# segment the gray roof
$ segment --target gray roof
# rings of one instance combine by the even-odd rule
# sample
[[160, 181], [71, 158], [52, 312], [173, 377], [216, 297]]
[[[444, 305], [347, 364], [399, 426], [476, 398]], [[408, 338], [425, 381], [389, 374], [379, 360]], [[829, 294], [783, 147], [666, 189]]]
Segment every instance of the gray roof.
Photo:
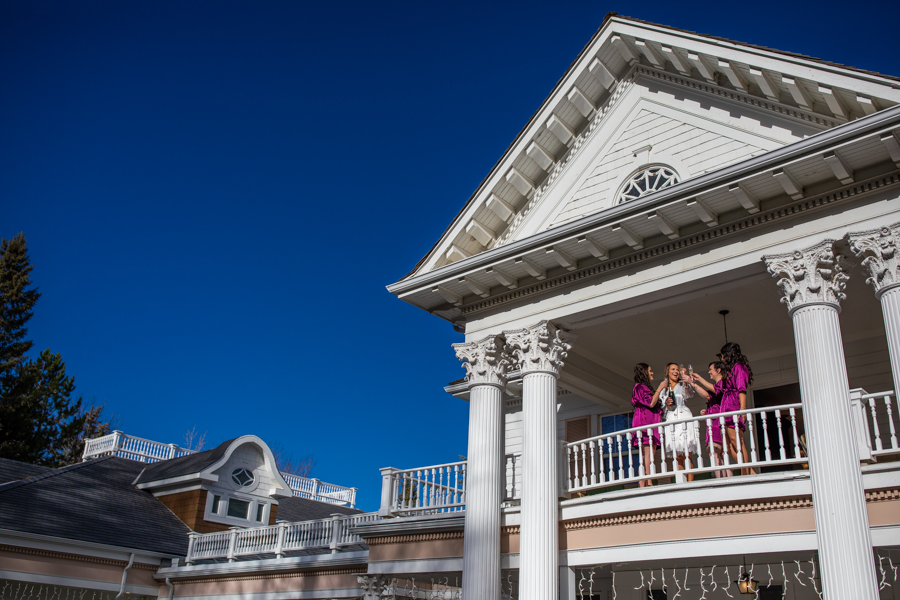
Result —
[[214, 449], [146, 465], [144, 471], [134, 483], [145, 483], [153, 481], [158, 481], [191, 474], [198, 473], [212, 465], [223, 457], [227, 449], [237, 438], [223, 442]]
[[26, 479], [0, 485], [0, 528], [17, 531], [182, 556], [186, 554], [189, 528], [152, 495], [135, 487], [133, 483], [146, 464], [118, 457], [108, 456], [62, 468], [49, 470]]
[[52, 468], [13, 460], [0, 458], [0, 484], [20, 480], [52, 470]]
[[342, 514], [346, 515], [362, 513], [363, 511], [356, 509], [312, 500], [298, 497], [289, 497], [278, 499], [277, 519], [295, 522], [326, 518], [334, 514]]

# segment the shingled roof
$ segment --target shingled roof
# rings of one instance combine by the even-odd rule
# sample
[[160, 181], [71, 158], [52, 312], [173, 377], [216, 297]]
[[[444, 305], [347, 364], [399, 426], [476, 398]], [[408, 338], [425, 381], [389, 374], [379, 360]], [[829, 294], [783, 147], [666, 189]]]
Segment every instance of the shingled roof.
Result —
[[52, 470], [52, 468], [13, 460], [0, 458], [0, 484], [24, 479]]
[[189, 528], [152, 495], [135, 487], [133, 483], [146, 464], [122, 458], [109, 456], [57, 469], [50, 469], [29, 478], [0, 485], [0, 528], [10, 530], [182, 556], [186, 554]]
[[364, 512], [356, 509], [298, 497], [288, 497], [278, 499], [277, 519], [295, 522], [327, 518], [334, 514], [352, 515]]
[[238, 438], [224, 441], [214, 449], [146, 465], [144, 471], [134, 483], [145, 483], [153, 481], [160, 481], [191, 474], [198, 473], [219, 461], [224, 455], [230, 445]]

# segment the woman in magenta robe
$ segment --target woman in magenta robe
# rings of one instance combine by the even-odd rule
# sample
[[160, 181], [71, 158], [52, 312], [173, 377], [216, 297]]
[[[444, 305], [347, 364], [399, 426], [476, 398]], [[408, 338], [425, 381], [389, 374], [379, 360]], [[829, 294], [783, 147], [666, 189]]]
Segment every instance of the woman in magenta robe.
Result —
[[[641, 427], [660, 423], [659, 404], [660, 389], [653, 391], [649, 384], [653, 381], [653, 372], [647, 363], [638, 363], [634, 368], [634, 385], [632, 395], [632, 404], [634, 408], [633, 427]], [[653, 463], [653, 453], [652, 446], [660, 447], [659, 429], [653, 429], [650, 435], [645, 431], [636, 433], [633, 442], [634, 447], [642, 446], [644, 473], [648, 474], [650, 470], [649, 466]], [[641, 488], [652, 484], [651, 480], [645, 479], [638, 482]]]
[[[724, 377], [723, 372], [726, 366], [720, 361], [716, 361], [709, 364], [709, 371], [710, 381], [706, 381], [699, 374], [693, 373], [694, 389], [699, 395], [707, 399], [707, 406], [699, 414], [709, 416], [722, 412], [721, 404], [724, 387]], [[720, 420], [712, 419], [707, 422], [705, 445], [711, 449], [711, 454], [717, 466], [724, 465], [724, 456], [723, 441]], [[714, 472], [716, 478], [730, 477], [730, 470], [719, 470]]]
[[[742, 354], [739, 344], [729, 342], [722, 347], [720, 356], [725, 366], [725, 373], [720, 413], [742, 410], [746, 409], [747, 396], [746, 392], [748, 387], [752, 382], [752, 371], [746, 356]], [[750, 462], [749, 453], [743, 435], [745, 427], [744, 416], [738, 419], [726, 418], [727, 448], [730, 456], [737, 462], [737, 441], [739, 435], [741, 440], [741, 453], [744, 463]], [[742, 475], [753, 474], [753, 470], [749, 468], [742, 468]], [[734, 427], [737, 420], [737, 429]]]

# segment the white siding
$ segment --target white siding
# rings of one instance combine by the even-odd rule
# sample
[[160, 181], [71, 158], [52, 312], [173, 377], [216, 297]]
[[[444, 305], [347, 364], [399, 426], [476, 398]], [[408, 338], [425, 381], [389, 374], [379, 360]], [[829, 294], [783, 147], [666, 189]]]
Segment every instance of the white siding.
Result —
[[556, 219], [554, 225], [610, 207], [616, 201], [613, 197], [622, 181], [635, 166], [634, 151], [652, 145], [649, 162], [656, 162], [654, 156], [664, 155], [674, 157], [681, 165], [673, 165], [684, 180], [766, 152], [763, 148], [659, 114], [643, 108], [619, 137], [610, 152], [601, 157], [590, 168], [590, 174]]

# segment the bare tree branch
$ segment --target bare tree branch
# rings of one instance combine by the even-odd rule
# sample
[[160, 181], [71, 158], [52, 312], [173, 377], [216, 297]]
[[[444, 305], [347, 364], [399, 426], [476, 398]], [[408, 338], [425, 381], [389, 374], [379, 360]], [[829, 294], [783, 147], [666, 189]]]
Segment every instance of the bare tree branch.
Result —
[[275, 458], [277, 466], [280, 472], [284, 472], [303, 477], [308, 477], [313, 468], [317, 462], [313, 455], [302, 456], [295, 460], [293, 452], [288, 452], [280, 441], [269, 445]]
[[184, 448], [198, 452], [204, 448], [206, 438], [208, 431], [198, 435], [197, 427], [195, 426], [188, 430], [184, 434]]

